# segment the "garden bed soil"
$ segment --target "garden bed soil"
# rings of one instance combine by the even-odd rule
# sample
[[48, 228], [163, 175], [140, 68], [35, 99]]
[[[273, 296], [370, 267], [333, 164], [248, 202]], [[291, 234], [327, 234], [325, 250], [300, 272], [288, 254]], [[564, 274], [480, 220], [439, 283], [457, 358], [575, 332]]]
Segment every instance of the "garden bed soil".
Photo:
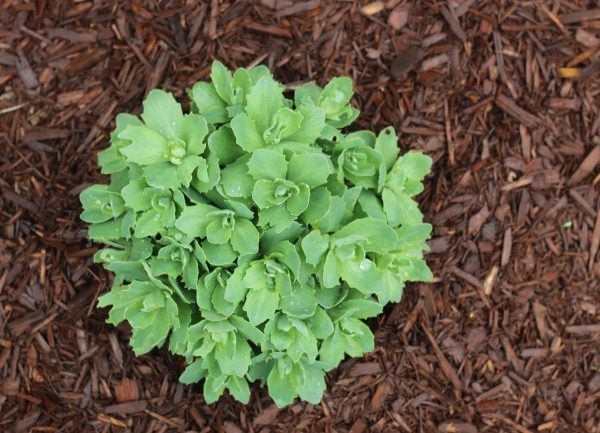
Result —
[[[248, 1], [164, 2], [160, 9], [135, 1], [70, 2], [2, 0], [0, 10], [0, 431], [7, 432], [353, 432], [596, 432], [600, 432], [600, 71], [600, 10], [594, 1], [574, 0], [532, 2], [475, 0], [358, 2], [354, 1]], [[95, 309], [96, 298], [110, 286], [109, 275], [91, 260], [96, 247], [86, 240], [77, 194], [90, 183], [101, 182], [95, 154], [106, 146], [116, 113], [139, 110], [144, 95], [155, 86], [172, 91], [184, 101], [184, 90], [197, 80], [207, 80], [212, 59], [219, 59], [231, 67], [267, 64], [281, 81], [291, 86], [311, 79], [321, 84], [337, 74], [354, 78], [360, 127], [379, 130], [390, 123], [401, 132], [400, 149], [421, 149], [435, 160], [420, 202], [435, 231], [427, 258], [436, 278], [433, 283], [408, 285], [404, 300], [370, 323], [376, 335], [376, 351], [361, 358], [347, 361], [328, 375], [328, 389], [321, 405], [298, 403], [277, 411], [265, 391], [254, 385], [250, 405], [244, 406], [227, 397], [209, 406], [203, 402], [200, 386], [184, 386], [176, 382], [184, 363], [161, 349], [136, 359], [128, 347], [128, 327], [105, 325], [106, 311]]]

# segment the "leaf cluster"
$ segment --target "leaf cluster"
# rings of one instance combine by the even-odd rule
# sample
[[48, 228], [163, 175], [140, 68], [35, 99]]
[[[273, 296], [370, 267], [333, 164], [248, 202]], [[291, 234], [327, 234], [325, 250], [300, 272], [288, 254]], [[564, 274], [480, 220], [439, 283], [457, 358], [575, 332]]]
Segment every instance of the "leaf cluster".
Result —
[[188, 91], [192, 108], [187, 114], [170, 93], [154, 89], [144, 102], [141, 116], [118, 114], [110, 146], [98, 155], [102, 173], [110, 176], [110, 183], [93, 185], [81, 193], [82, 219], [89, 223], [89, 238], [106, 245], [94, 257], [116, 276], [112, 289], [99, 298], [99, 307], [111, 307], [108, 322], [116, 324], [126, 320], [132, 327], [131, 346], [137, 355], [166, 344], [173, 353], [185, 356], [189, 365], [179, 379], [186, 384], [203, 380], [205, 401], [215, 402], [226, 388], [239, 402], [249, 401], [249, 382], [261, 381], [279, 407], [289, 404], [297, 397], [313, 403], [319, 402], [325, 388], [324, 373], [338, 365], [346, 355], [356, 357], [373, 350], [373, 334], [363, 320], [378, 315], [387, 303], [400, 301], [406, 281], [428, 281], [432, 276], [422, 256], [432, 227], [424, 222], [414, 197], [423, 190], [423, 179], [431, 169], [431, 159], [413, 151], [399, 157], [396, 131], [389, 126], [376, 135], [370, 131], [342, 132], [360, 113], [350, 105], [353, 92], [350, 78], [334, 78], [323, 88], [310, 84], [299, 86], [290, 100], [265, 66], [231, 72], [217, 61], [212, 65], [211, 82], [198, 82]]

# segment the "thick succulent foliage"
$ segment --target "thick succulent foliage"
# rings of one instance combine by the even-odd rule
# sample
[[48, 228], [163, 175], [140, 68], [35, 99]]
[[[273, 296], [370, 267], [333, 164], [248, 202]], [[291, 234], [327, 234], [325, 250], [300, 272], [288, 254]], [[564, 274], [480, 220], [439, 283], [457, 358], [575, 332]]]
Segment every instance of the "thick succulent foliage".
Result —
[[354, 91], [349, 77], [333, 78], [323, 89], [311, 83], [298, 87], [290, 100], [265, 66], [231, 72], [217, 61], [212, 66], [211, 82], [197, 82], [188, 92], [192, 107], [188, 114], [169, 92], [154, 89], [145, 100], [141, 116], [118, 114], [110, 146], [98, 154], [102, 174], [110, 175], [110, 183], [93, 185], [81, 193], [82, 219], [89, 223], [89, 238], [105, 245], [94, 258], [115, 275], [113, 288], [98, 299], [101, 307], [110, 306], [109, 323], [128, 322], [132, 329], [131, 346], [137, 355], [168, 343], [169, 350], [186, 358], [188, 366], [179, 379], [186, 384], [203, 380], [205, 400], [214, 403], [226, 389], [240, 402], [249, 402], [249, 382], [257, 380], [264, 384], [278, 406], [290, 404], [298, 397], [312, 403], [319, 402], [325, 389], [325, 372], [338, 366], [346, 355], [357, 357], [374, 349], [374, 336], [363, 320], [378, 315], [387, 303], [400, 301], [406, 281], [428, 281], [432, 276], [422, 256], [432, 227], [424, 221], [414, 197], [423, 190], [423, 180], [431, 167], [430, 157], [412, 151], [399, 156], [396, 131], [389, 126], [376, 135], [370, 131], [342, 132], [360, 113], [349, 104]]

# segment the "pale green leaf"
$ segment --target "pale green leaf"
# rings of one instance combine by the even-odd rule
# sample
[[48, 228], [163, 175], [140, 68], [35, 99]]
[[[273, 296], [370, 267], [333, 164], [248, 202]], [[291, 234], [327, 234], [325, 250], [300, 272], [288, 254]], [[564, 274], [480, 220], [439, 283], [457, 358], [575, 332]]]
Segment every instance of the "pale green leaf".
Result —
[[309, 186], [311, 189], [326, 183], [328, 177], [333, 171], [333, 166], [330, 157], [322, 153], [305, 153], [295, 154], [290, 158], [289, 165], [287, 172], [287, 178], [297, 184], [303, 183]]
[[186, 149], [188, 154], [193, 155], [201, 155], [206, 146], [205, 139], [208, 132], [207, 122], [206, 122], [205, 118], [197, 114], [186, 114], [183, 118], [181, 124], [181, 133], [179, 137], [186, 143]]
[[206, 228], [213, 218], [208, 215], [212, 212], [219, 210], [213, 206], [205, 204], [197, 204], [197, 205], [186, 207], [181, 213], [174, 224], [177, 228], [191, 237], [197, 238], [206, 236]]
[[202, 359], [195, 359], [192, 363], [188, 365], [184, 371], [179, 377], [179, 381], [185, 384], [189, 385], [198, 382], [205, 377], [207, 372], [203, 365]]
[[376, 140], [374, 148], [382, 155], [387, 170], [390, 170], [396, 161], [398, 157], [398, 138], [395, 131], [393, 127], [389, 126], [381, 131]]
[[231, 244], [234, 250], [236, 250], [240, 255], [249, 254], [254, 254], [258, 252], [259, 242], [259, 232], [251, 221], [243, 218], [237, 218], [236, 221], [235, 227], [231, 235]]
[[286, 205], [287, 205], [287, 209], [293, 217], [297, 217], [304, 212], [305, 212], [308, 207], [310, 199], [310, 189], [308, 185], [304, 184], [299, 184], [299, 192], [292, 194], [288, 199]]
[[175, 99], [172, 94], [159, 89], [154, 89], [148, 95], [143, 103], [143, 111], [141, 116], [147, 127], [157, 132], [163, 136], [169, 138], [181, 138], [183, 115], [181, 105]]
[[128, 140], [132, 143], [123, 148], [119, 151], [126, 157], [127, 161], [142, 165], [149, 165], [158, 163], [168, 161], [168, 147], [167, 140], [161, 135], [148, 127], [142, 126], [129, 125], [119, 134], [119, 138]]
[[211, 134], [208, 139], [208, 145], [210, 152], [216, 156], [222, 165], [229, 165], [238, 158], [243, 155], [243, 151], [236, 143], [236, 139], [231, 128], [228, 126], [222, 126]]
[[246, 98], [247, 103], [246, 107], [246, 111], [250, 117], [254, 120], [259, 131], [265, 131], [271, 124], [274, 115], [280, 108], [284, 107], [283, 87], [279, 84], [270, 76], [264, 76], [257, 81], [252, 87]]
[[277, 309], [279, 306], [279, 295], [277, 292], [264, 288], [260, 289], [249, 289], [243, 309], [246, 313], [251, 324], [258, 325], [273, 318]]
[[191, 90], [190, 95], [192, 101], [199, 114], [201, 114], [209, 124], [222, 123], [227, 122], [229, 118], [226, 109], [226, 105], [217, 92], [212, 84], [204, 82], [196, 82]]
[[229, 376], [226, 386], [232, 396], [238, 401], [244, 404], [248, 404], [250, 397], [250, 391], [249, 386], [247, 380], [243, 377], [233, 376]]
[[263, 179], [272, 180], [281, 179], [285, 179], [288, 165], [285, 157], [282, 152], [270, 149], [257, 149], [252, 155], [247, 165], [249, 174], [256, 180]]
[[302, 250], [306, 258], [306, 262], [316, 267], [323, 255], [329, 249], [329, 235], [325, 234], [322, 234], [317, 230], [311, 232], [302, 239], [301, 244]]
[[261, 133], [255, 121], [247, 113], [239, 113], [231, 121], [230, 126], [235, 136], [237, 145], [247, 152], [252, 152], [265, 146], [265, 143]]
[[164, 162], [145, 166], [143, 170], [145, 181], [149, 186], [161, 189], [175, 189], [181, 186], [181, 181], [178, 175], [178, 171], [176, 166], [168, 162]]
[[233, 96], [233, 77], [231, 73], [222, 63], [218, 61], [214, 61], [212, 64], [211, 75], [211, 79], [215, 89], [219, 96], [224, 101], [228, 104], [232, 104]]

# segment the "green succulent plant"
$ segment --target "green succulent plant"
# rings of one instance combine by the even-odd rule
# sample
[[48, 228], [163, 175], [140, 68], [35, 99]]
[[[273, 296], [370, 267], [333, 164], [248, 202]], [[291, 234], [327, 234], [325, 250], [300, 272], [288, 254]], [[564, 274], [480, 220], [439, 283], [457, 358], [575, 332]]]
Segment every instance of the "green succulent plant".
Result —
[[99, 307], [111, 307], [108, 320], [113, 325], [127, 320], [132, 329], [131, 346], [137, 355], [166, 344], [173, 353], [186, 357], [187, 367], [179, 379], [186, 384], [203, 380], [205, 401], [214, 403], [226, 389], [242, 403], [250, 400], [249, 382], [260, 380], [278, 406], [290, 405], [297, 397], [313, 403], [319, 402], [326, 387], [324, 373], [339, 365], [346, 355], [357, 357], [374, 349], [374, 336], [363, 320], [378, 315], [387, 303], [400, 301], [406, 281], [430, 281], [431, 273], [422, 257], [432, 227], [424, 221], [414, 197], [423, 190], [423, 180], [432, 167], [430, 157], [411, 151], [399, 157], [397, 135], [391, 126], [376, 135], [369, 131], [342, 132], [360, 113], [349, 104], [353, 94], [350, 78], [333, 78], [323, 89], [311, 83], [297, 88], [290, 100], [265, 66], [231, 72], [217, 61], [212, 65], [211, 82], [197, 82], [189, 91], [192, 112], [186, 113], [170, 93], [154, 89], [144, 101], [142, 115], [118, 114], [110, 146], [98, 154], [101, 172], [111, 176], [108, 184], [91, 186], [81, 193], [82, 219], [89, 223], [89, 239], [106, 245], [94, 257], [116, 276], [111, 290], [99, 298]]

